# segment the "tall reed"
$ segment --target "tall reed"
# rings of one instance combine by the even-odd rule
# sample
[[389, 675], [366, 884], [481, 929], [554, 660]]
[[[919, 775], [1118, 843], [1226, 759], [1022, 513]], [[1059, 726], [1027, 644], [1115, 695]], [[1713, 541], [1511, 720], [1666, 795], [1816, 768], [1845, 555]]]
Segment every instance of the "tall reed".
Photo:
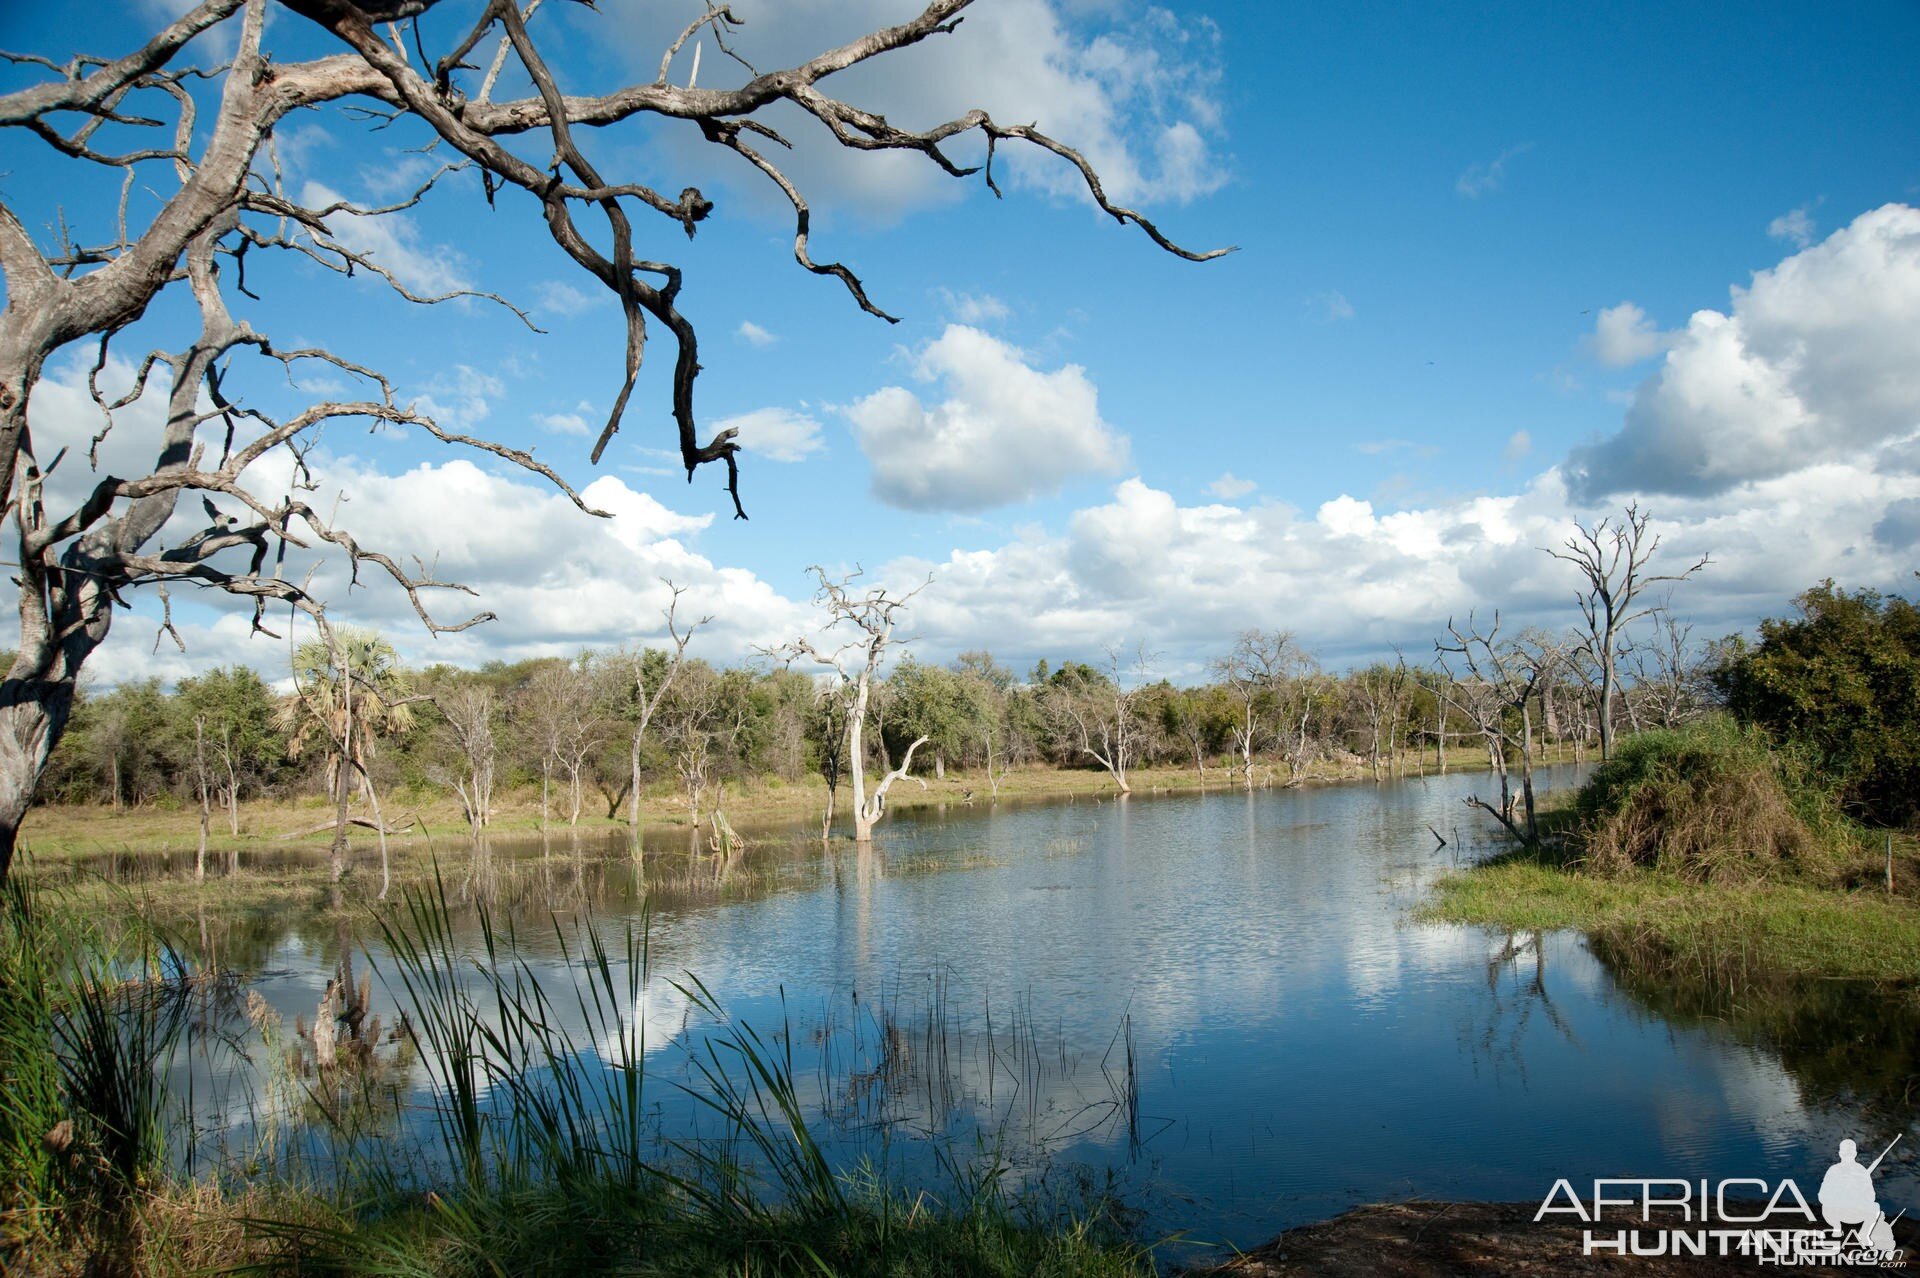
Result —
[[117, 940], [73, 916], [43, 910], [23, 875], [15, 874], [0, 897], [0, 1177], [1, 1248], [17, 1251], [66, 1236], [85, 1236], [109, 1246], [135, 1224], [140, 1192], [163, 1177], [178, 1116], [164, 1067], [181, 1045], [191, 1022], [197, 977], [181, 954], [153, 929], [137, 925], [122, 930]]

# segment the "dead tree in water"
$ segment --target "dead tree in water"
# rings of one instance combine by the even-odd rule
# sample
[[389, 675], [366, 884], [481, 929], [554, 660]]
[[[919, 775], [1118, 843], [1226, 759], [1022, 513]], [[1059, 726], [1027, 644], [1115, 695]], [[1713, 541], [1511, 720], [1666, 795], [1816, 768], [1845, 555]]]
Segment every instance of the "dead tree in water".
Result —
[[[1150, 743], [1150, 729], [1139, 708], [1156, 656], [1137, 644], [1127, 668], [1123, 668], [1123, 649], [1116, 643], [1107, 647], [1105, 674], [1088, 671], [1090, 678], [1061, 678], [1086, 667], [1064, 667], [1048, 690], [1042, 704], [1055, 719], [1070, 749], [1101, 764], [1113, 778], [1121, 795], [1131, 794], [1128, 773]], [[1123, 680], [1131, 676], [1131, 686]]]
[[873, 826], [884, 816], [885, 795], [894, 783], [909, 777], [913, 753], [929, 739], [924, 734], [909, 744], [899, 767], [886, 772], [870, 795], [866, 787], [865, 729], [879, 671], [895, 638], [898, 616], [931, 580], [900, 596], [890, 596], [882, 586], [857, 591], [853, 583], [862, 575], [859, 568], [838, 581], [830, 577], [822, 567], [809, 568], [819, 582], [814, 601], [829, 614], [824, 630], [849, 627], [856, 637], [829, 652], [823, 650], [806, 637], [767, 653], [788, 663], [802, 658], [833, 671], [847, 696], [847, 756], [853, 791], [855, 841], [871, 842]]
[[[1515, 839], [1532, 847], [1538, 840], [1533, 774], [1534, 746], [1533, 706], [1540, 683], [1564, 657], [1564, 651], [1539, 632], [1528, 632], [1513, 640], [1500, 640], [1500, 617], [1496, 611], [1491, 627], [1482, 633], [1470, 613], [1464, 632], [1450, 618], [1447, 627], [1452, 643], [1435, 641], [1440, 663], [1451, 684], [1443, 695], [1469, 718], [1480, 733], [1501, 791], [1498, 808], [1472, 795], [1465, 802], [1492, 814]], [[1516, 753], [1521, 773], [1522, 824], [1516, 825], [1510, 771]], [[1449, 654], [1462, 660], [1465, 674], [1457, 676], [1447, 662]]]
[[665, 578], [661, 579], [671, 595], [663, 614], [667, 635], [672, 644], [672, 654], [647, 649], [625, 652], [617, 660], [631, 683], [627, 711], [630, 728], [628, 735], [628, 787], [629, 827], [637, 841], [641, 817], [641, 758], [647, 730], [685, 667], [686, 650], [696, 630], [712, 621], [711, 615], [704, 615], [680, 630], [677, 620], [677, 608], [686, 589]]

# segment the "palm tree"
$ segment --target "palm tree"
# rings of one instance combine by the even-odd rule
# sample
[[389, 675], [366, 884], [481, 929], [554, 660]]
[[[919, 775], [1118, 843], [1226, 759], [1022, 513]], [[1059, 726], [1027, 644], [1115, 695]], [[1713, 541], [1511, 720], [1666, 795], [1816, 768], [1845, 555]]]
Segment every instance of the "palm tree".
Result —
[[346, 627], [297, 645], [291, 662], [295, 693], [280, 709], [281, 726], [289, 733], [288, 754], [295, 759], [315, 744], [326, 750], [325, 783], [337, 806], [330, 875], [336, 883], [344, 874], [348, 805], [356, 776], [374, 812], [375, 829], [380, 833], [385, 877], [385, 832], [369, 770], [378, 739], [403, 733], [413, 725], [411, 687], [393, 647], [375, 631]]

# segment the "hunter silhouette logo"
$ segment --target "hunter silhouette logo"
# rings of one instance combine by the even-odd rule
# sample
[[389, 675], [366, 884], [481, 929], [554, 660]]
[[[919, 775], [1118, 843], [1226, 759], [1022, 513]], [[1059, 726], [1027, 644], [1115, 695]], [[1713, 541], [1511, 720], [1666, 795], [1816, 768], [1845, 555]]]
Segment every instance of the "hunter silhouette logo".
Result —
[[1902, 1138], [1897, 1134], [1872, 1162], [1862, 1166], [1854, 1140], [1841, 1140], [1837, 1159], [1824, 1173], [1816, 1198], [1817, 1211], [1795, 1180], [1736, 1177], [1719, 1180], [1670, 1178], [1613, 1178], [1593, 1180], [1591, 1199], [1584, 1202], [1566, 1179], [1557, 1180], [1533, 1218], [1537, 1222], [1556, 1216], [1576, 1216], [1583, 1224], [1582, 1255], [1687, 1256], [1748, 1256], [1764, 1264], [1905, 1267], [1893, 1230], [1904, 1211], [1889, 1219], [1879, 1202], [1873, 1174]]
[[1896, 1250], [1891, 1225], [1878, 1203], [1872, 1175], [1901, 1137], [1897, 1136], [1871, 1165], [1862, 1167], [1857, 1160], [1857, 1145], [1852, 1139], [1843, 1140], [1838, 1147], [1839, 1160], [1825, 1174], [1818, 1195], [1822, 1217], [1829, 1226], [1861, 1247], [1879, 1253], [1889, 1253]]

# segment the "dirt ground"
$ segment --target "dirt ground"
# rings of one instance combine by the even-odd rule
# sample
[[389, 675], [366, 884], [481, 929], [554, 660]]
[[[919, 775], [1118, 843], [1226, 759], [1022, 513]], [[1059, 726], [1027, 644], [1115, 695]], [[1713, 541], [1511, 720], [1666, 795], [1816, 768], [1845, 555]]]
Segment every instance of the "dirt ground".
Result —
[[[1582, 1222], [1564, 1216], [1534, 1223], [1538, 1203], [1453, 1203], [1410, 1201], [1361, 1207], [1327, 1221], [1291, 1229], [1273, 1241], [1224, 1264], [1189, 1272], [1195, 1278], [1297, 1278], [1434, 1278], [1451, 1275], [1562, 1275], [1621, 1274], [1641, 1278], [1770, 1273], [1793, 1267], [1803, 1272], [1858, 1272], [1871, 1267], [1818, 1265], [1780, 1266], [1741, 1256], [1582, 1256]], [[1902, 1218], [1893, 1228], [1911, 1270], [1920, 1248], [1920, 1224]], [[1658, 1218], [1643, 1227], [1642, 1241], [1651, 1242], [1654, 1230], [1688, 1227], [1676, 1218]], [[1812, 1227], [1798, 1212], [1775, 1217], [1770, 1227], [1796, 1229]], [[1609, 1220], [1607, 1234], [1624, 1225]], [[1696, 1228], [1727, 1228], [1709, 1223]]]

